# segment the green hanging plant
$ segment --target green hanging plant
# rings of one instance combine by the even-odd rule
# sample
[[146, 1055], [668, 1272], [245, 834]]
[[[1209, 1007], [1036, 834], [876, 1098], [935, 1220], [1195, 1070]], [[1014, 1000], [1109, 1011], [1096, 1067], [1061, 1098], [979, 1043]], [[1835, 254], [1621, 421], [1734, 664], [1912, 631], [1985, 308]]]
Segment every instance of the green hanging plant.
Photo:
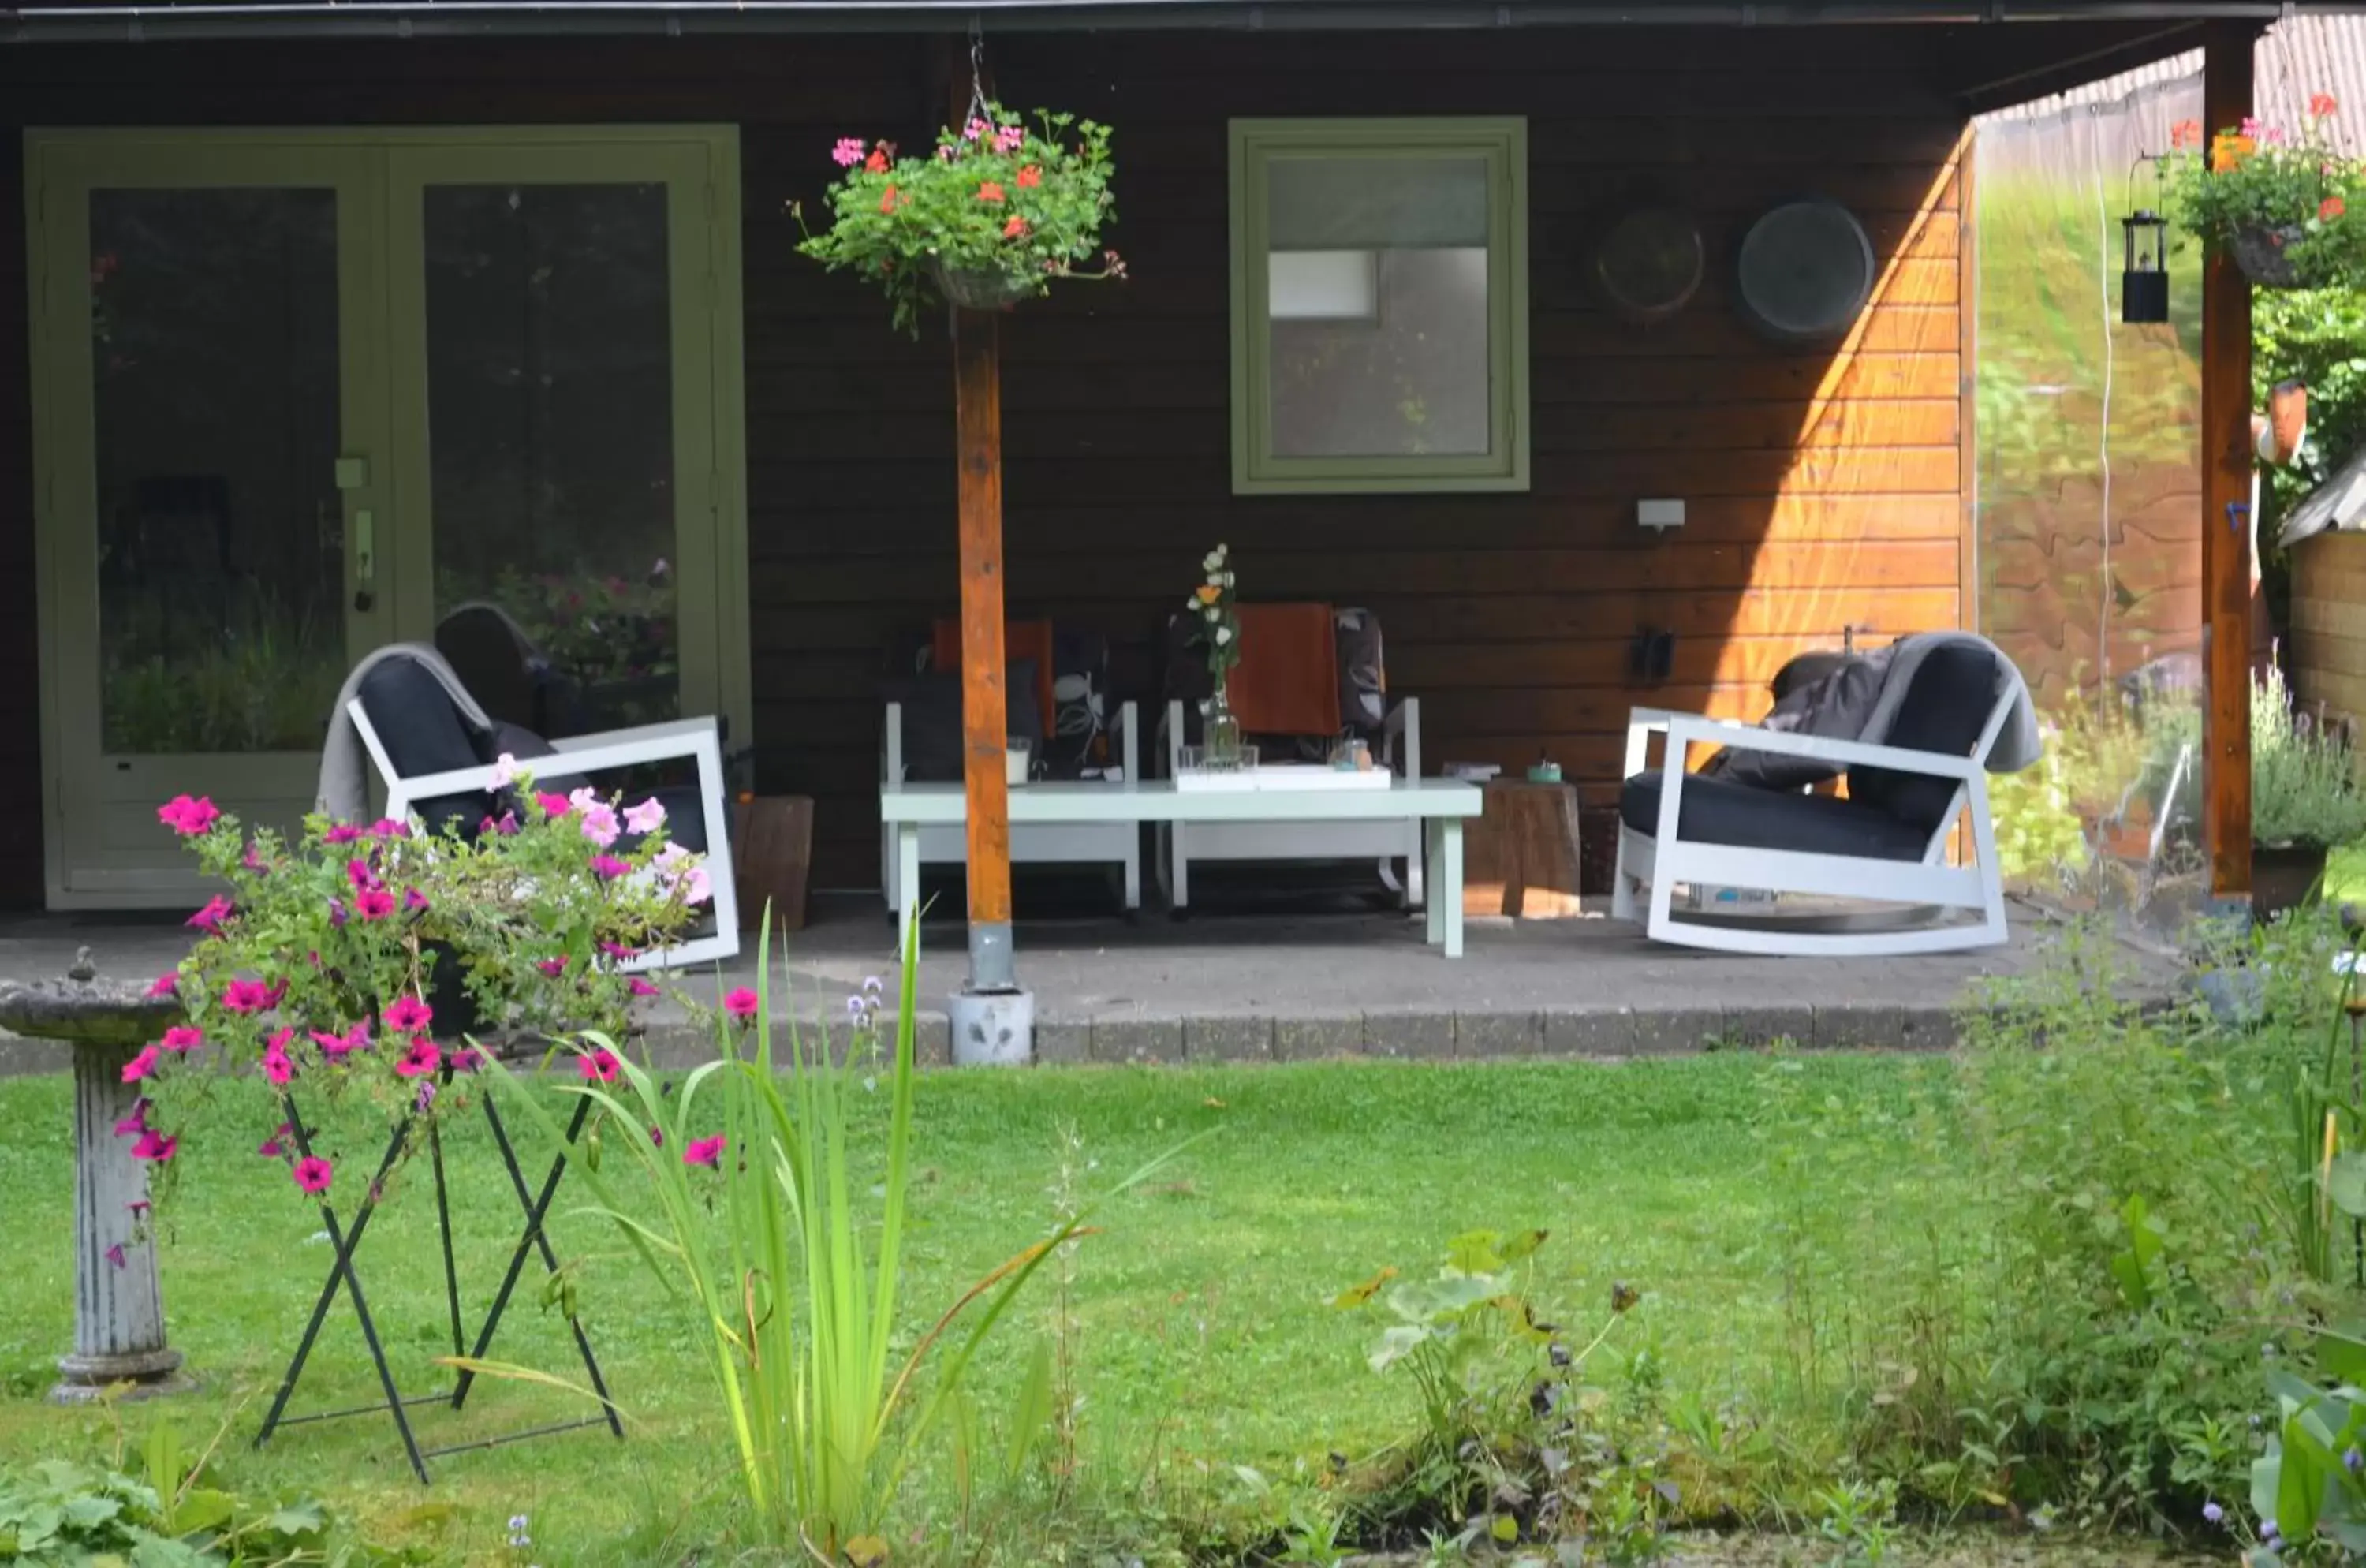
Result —
[[2206, 136], [2201, 122], [2190, 119], [2172, 129], [2172, 152], [2164, 164], [2174, 212], [2181, 225], [2215, 252], [2230, 255], [2254, 282], [2270, 288], [2310, 288], [2366, 285], [2366, 165], [2334, 150], [2327, 131], [2338, 106], [2329, 94], [2315, 94], [2297, 132], [2251, 118]]

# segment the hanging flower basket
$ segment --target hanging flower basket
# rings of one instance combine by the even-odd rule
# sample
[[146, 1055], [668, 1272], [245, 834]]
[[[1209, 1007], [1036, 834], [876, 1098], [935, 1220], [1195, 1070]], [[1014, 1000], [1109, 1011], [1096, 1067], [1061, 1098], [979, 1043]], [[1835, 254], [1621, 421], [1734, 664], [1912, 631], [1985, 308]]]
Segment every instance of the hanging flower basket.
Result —
[[949, 265], [940, 258], [934, 261], [931, 268], [938, 289], [948, 303], [961, 308], [983, 310], [1007, 310], [1029, 295], [1042, 291], [1036, 279], [991, 269], [961, 268]]
[[[974, 309], [1004, 309], [1059, 280], [1123, 277], [1123, 263], [1102, 244], [1102, 230], [1114, 220], [1108, 127], [1065, 115], [1036, 110], [1032, 128], [981, 96], [962, 129], [941, 130], [930, 156], [899, 158], [895, 143], [842, 137], [831, 155], [844, 173], [827, 193], [833, 221], [818, 234], [807, 229], [798, 249], [833, 270], [847, 269], [877, 283], [887, 295], [895, 325], [916, 334], [920, 310], [937, 300]], [[792, 203], [791, 212], [804, 227], [803, 209]]]
[[2353, 218], [2350, 208], [2366, 201], [2366, 166], [2335, 151], [2327, 131], [2338, 107], [2331, 96], [2318, 93], [2296, 133], [2253, 118], [2208, 135], [2198, 121], [2188, 120], [2172, 129], [2172, 152], [2163, 164], [2171, 186], [2171, 205], [2182, 227], [2214, 250], [2229, 257], [2254, 284], [2272, 288], [2314, 288], [2366, 284], [2366, 209]]

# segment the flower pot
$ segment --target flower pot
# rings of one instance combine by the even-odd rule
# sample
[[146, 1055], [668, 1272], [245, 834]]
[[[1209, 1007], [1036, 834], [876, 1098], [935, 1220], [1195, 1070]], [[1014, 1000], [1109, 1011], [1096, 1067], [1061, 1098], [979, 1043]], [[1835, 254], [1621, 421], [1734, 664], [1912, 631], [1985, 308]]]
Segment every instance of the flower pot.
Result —
[[1029, 295], [1036, 286], [1031, 279], [992, 269], [963, 269], [951, 267], [939, 261], [933, 266], [940, 288], [949, 301], [957, 307], [980, 310], [1005, 310]]
[[2269, 918], [2308, 902], [2324, 874], [2328, 851], [2324, 846], [2304, 844], [2267, 845], [2255, 843], [2253, 850], [2252, 907], [2255, 917]]
[[2288, 254], [2288, 247], [2302, 236], [2303, 231], [2296, 226], [2283, 226], [2273, 229], [2249, 228], [2236, 231], [2230, 248], [2237, 265], [2251, 281], [2264, 288], [2294, 288], [2302, 286], [2299, 275]]

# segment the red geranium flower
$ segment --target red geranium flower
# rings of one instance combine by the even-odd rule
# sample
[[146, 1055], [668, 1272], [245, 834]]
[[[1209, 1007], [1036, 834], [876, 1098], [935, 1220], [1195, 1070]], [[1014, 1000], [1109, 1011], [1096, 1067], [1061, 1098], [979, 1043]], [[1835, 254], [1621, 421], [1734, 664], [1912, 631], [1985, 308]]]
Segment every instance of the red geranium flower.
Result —
[[1028, 224], [1023, 217], [1013, 215], [1005, 225], [1002, 232], [1005, 239], [1017, 239], [1024, 236], [1028, 231]]
[[2346, 205], [2339, 196], [2328, 197], [2321, 203], [2318, 215], [2320, 222], [2329, 223], [2342, 217], [2346, 210]]
[[980, 186], [975, 198], [983, 202], [1000, 203], [1006, 199], [1006, 194], [1001, 185], [994, 181], [985, 181]]
[[2338, 100], [2328, 93], [2318, 92], [2312, 95], [2309, 103], [2309, 113], [2312, 118], [2332, 118], [2338, 111]]
[[1040, 186], [1042, 180], [1041, 169], [1033, 164], [1020, 168], [1016, 176], [1016, 185], [1021, 188], [1034, 188]]

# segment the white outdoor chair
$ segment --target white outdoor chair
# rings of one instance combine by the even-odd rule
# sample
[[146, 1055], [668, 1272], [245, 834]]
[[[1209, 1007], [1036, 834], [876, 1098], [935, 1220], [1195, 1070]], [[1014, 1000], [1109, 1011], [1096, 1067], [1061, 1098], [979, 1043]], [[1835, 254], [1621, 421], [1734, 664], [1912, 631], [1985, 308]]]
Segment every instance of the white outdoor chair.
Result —
[[[694, 800], [687, 790], [659, 790], [675, 840], [702, 854], [712, 892], [713, 931], [619, 964], [628, 973], [730, 959], [739, 951], [739, 928], [719, 732], [714, 717], [684, 719], [550, 741], [503, 726], [479, 735], [434, 675], [411, 659], [385, 659], [366, 674], [346, 711], [386, 790], [385, 814], [391, 818], [474, 824], [488, 812], [501, 750], [512, 750], [546, 787], [560, 785], [545, 763], [564, 765], [568, 784], [586, 775], [637, 764], [674, 761], [694, 761], [698, 777]], [[548, 756], [530, 755], [546, 745]]]
[[[1612, 916], [1643, 920], [1651, 940], [1733, 953], [1842, 956], [1907, 954], [1996, 945], [2007, 940], [2006, 916], [1985, 775], [2026, 765], [2027, 755], [1999, 768], [1998, 739], [2018, 710], [2027, 719], [2027, 690], [2008, 659], [1977, 637], [1951, 634], [1921, 658], [1884, 745], [1774, 731], [1694, 716], [1636, 708], [1630, 718]], [[1819, 761], [1848, 777], [1848, 798], [1758, 786], [1685, 773], [1686, 750], [1693, 741]], [[1732, 909], [1678, 908], [1673, 894], [1678, 884], [1700, 890], [1744, 889], [1775, 900]], [[1781, 912], [1785, 895], [1902, 907], [1878, 914]], [[1950, 837], [1968, 814], [1970, 863], [1947, 864]], [[1665, 755], [1657, 771], [1644, 766], [1651, 733], [1665, 733]]]

